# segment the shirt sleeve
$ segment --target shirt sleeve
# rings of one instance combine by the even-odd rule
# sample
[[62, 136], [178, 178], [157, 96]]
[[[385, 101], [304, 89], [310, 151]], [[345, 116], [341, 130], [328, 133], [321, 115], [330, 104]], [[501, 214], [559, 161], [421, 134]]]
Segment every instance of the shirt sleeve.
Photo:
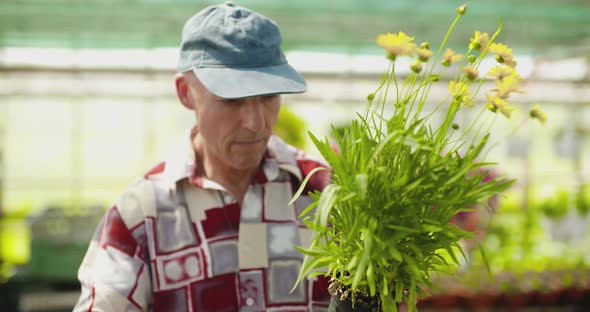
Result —
[[87, 252], [79, 269], [78, 276], [82, 290], [81, 295], [74, 309], [75, 312], [82, 311], [148, 311], [151, 298], [151, 282], [148, 258], [145, 243], [145, 229], [141, 222], [132, 228], [128, 227], [121, 216], [119, 207], [113, 206], [107, 212], [101, 221], [90, 244]]

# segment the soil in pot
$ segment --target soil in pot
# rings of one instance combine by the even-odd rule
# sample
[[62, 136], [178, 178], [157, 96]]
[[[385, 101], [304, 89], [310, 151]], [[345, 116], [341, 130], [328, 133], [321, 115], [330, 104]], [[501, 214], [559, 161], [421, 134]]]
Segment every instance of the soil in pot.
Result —
[[329, 291], [332, 296], [328, 310], [328, 312], [377, 312], [381, 311], [380, 305], [380, 301], [378, 297], [363, 296], [362, 293], [355, 293], [354, 299], [351, 292], [343, 285], [338, 282], [333, 281], [329, 287]]
[[332, 296], [328, 310], [328, 312], [377, 312], [381, 311], [378, 302], [370, 303], [365, 302], [362, 300], [355, 300], [354, 306], [352, 300], [349, 296], [343, 300], [341, 300], [340, 296]]

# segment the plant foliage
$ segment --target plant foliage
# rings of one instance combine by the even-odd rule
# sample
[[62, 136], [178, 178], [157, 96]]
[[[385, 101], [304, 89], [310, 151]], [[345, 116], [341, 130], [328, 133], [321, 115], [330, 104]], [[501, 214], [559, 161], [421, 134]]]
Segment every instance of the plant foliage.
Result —
[[[465, 9], [461, 7], [436, 55], [433, 59], [427, 42], [419, 47], [412, 42], [413, 38], [402, 33], [379, 35], [377, 43], [384, 47], [391, 62], [376, 91], [368, 96], [367, 109], [353, 120], [350, 128], [335, 133], [340, 152], [334, 152], [327, 139], [322, 140], [309, 133], [312, 141], [330, 166], [332, 183], [321, 192], [311, 194], [314, 201], [301, 215], [307, 226], [316, 233], [309, 248], [298, 248], [306, 256], [298, 279], [326, 274], [352, 291], [379, 297], [383, 311], [396, 311], [399, 303], [407, 302], [413, 311], [417, 297], [425, 295], [420, 286], [430, 284], [431, 273], [447, 270], [460, 262], [456, 255], [463, 252], [458, 241], [471, 235], [448, 221], [459, 212], [466, 211], [508, 188], [514, 181], [497, 177], [483, 181], [487, 174], [485, 169], [495, 165], [484, 161], [490, 138], [489, 127], [493, 119], [488, 116], [498, 112], [510, 119], [512, 109], [506, 100], [510, 92], [517, 92], [518, 75], [514, 70], [516, 62], [507, 46], [493, 43], [501, 28], [490, 38], [487, 34], [476, 31], [464, 58], [447, 49], [443, 54], [444, 45]], [[487, 74], [494, 78], [497, 88], [486, 92], [488, 101], [466, 129], [460, 130], [455, 120], [460, 110], [474, 106], [475, 97], [486, 77], [478, 77], [477, 68], [490, 48], [500, 64]], [[459, 69], [454, 80], [449, 82], [449, 94], [427, 112], [425, 105], [432, 85], [439, 82], [451, 63], [458, 63]], [[396, 73], [397, 61], [401, 56], [418, 56], [402, 83]], [[442, 72], [434, 73], [436, 63], [443, 63]], [[433, 121], [436, 114], [444, 116], [441, 123]], [[386, 116], [386, 106], [391, 104], [394, 110]], [[474, 95], [469, 91], [473, 84], [475, 88]], [[302, 186], [292, 202], [301, 194]]]

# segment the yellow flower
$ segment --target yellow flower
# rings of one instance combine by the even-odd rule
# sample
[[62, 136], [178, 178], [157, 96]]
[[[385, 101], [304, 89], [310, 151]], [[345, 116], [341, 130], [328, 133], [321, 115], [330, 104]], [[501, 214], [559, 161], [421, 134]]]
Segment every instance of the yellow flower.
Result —
[[448, 48], [444, 51], [442, 64], [445, 66], [449, 66], [451, 63], [460, 61], [461, 60], [463, 56], [460, 54], [456, 54], [452, 49]]
[[496, 112], [503, 106], [508, 105], [508, 103], [504, 100], [496, 96], [490, 95], [491, 94], [486, 94], [486, 96], [488, 100], [487, 105], [490, 111], [495, 112]]
[[515, 68], [517, 64], [517, 62], [513, 59], [505, 59], [504, 58], [503, 63], [513, 68]]
[[514, 108], [508, 105], [506, 105], [500, 108], [500, 113], [504, 115], [507, 119], [510, 119], [512, 114], [512, 112], [514, 109]]
[[506, 45], [499, 43], [492, 43], [490, 47], [490, 52], [494, 54], [496, 54], [496, 60], [500, 63], [506, 64], [507, 65], [513, 68], [516, 66], [516, 61], [515, 61], [512, 53], [512, 49], [507, 47]]
[[520, 76], [509, 76], [504, 78], [501, 80], [496, 80], [496, 89], [491, 90], [496, 92], [498, 97], [505, 99], [509, 97], [510, 93], [514, 92], [521, 93], [523, 92], [519, 90]]
[[433, 51], [429, 49], [425, 48], [421, 48], [417, 50], [417, 54], [420, 61], [425, 62], [427, 62], [432, 55], [433, 55]]
[[474, 36], [473, 38], [470, 38], [470, 41], [469, 48], [477, 50], [481, 52], [485, 49], [489, 41], [489, 34], [485, 32], [475, 31]]
[[493, 113], [499, 112], [505, 116], [506, 118], [510, 119], [513, 109], [513, 107], [509, 106], [508, 102], [496, 96], [485, 94], [488, 99], [487, 106], [490, 111], [495, 112]]
[[462, 82], [458, 82], [453, 80], [449, 82], [449, 86], [448, 87], [450, 92], [453, 97], [459, 97], [464, 99], [470, 97], [469, 86], [469, 85]]
[[490, 52], [495, 54], [503, 58], [504, 59], [509, 59], [513, 58], [512, 51], [512, 49], [507, 47], [506, 45], [499, 43], [493, 43], [490, 47]]
[[468, 77], [467, 78], [471, 80], [475, 80], [478, 76], [478, 71], [475, 67], [471, 66], [465, 66], [463, 70], [464, 74]]
[[414, 42], [413, 44], [414, 37], [411, 37], [402, 32], [397, 33], [399, 34], [390, 34], [392, 33], [382, 34], [378, 35], [377, 40], [377, 44], [385, 49], [388, 53], [394, 57], [406, 55], [409, 56], [414, 56], [418, 47]]
[[487, 74], [487, 76], [494, 78], [501, 81], [505, 78], [507, 77], [511, 77], [513, 76], [518, 78], [516, 79], [520, 79], [520, 75], [516, 72], [516, 70], [511, 67], [503, 65], [499, 65], [491, 68]]
[[543, 125], [546, 123], [547, 117], [546, 113], [542, 111], [539, 105], [538, 104], [534, 104], [536, 105], [530, 110], [529, 114], [531, 118], [539, 120], [539, 122]]

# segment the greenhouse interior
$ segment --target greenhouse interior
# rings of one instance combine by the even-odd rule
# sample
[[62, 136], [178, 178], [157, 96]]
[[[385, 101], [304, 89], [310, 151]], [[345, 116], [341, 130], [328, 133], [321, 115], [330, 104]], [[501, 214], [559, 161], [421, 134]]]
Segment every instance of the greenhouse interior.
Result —
[[[71, 311], [81, 294], [77, 273], [99, 221], [127, 186], [169, 154], [194, 122], [194, 115], [178, 104], [174, 78], [182, 24], [196, 12], [219, 1], [189, 0], [52, 0], [8, 0], [0, 2], [0, 311]], [[460, 241], [466, 255], [459, 257], [457, 268], [448, 274], [431, 274], [432, 283], [417, 303], [419, 311], [590, 311], [590, 2], [586, 0], [480, 0], [467, 2], [467, 9], [445, 44], [456, 52], [466, 54], [475, 30], [493, 34], [501, 27], [497, 40], [511, 47], [521, 84], [509, 99], [514, 106], [509, 119], [494, 114], [486, 161], [494, 164], [493, 174], [516, 180], [509, 189], [493, 197], [495, 201], [462, 214], [453, 222], [474, 234], [475, 239]], [[372, 99], [389, 65], [388, 56], [376, 42], [378, 34], [403, 32], [415, 37], [416, 44], [426, 41], [435, 53], [464, 1], [444, 0], [411, 1], [407, 0], [239, 0], [235, 3], [257, 11], [275, 20], [281, 30], [286, 58], [305, 78], [308, 88], [306, 93], [283, 95], [275, 134], [317, 158], [323, 157], [308, 134], [334, 142], [339, 130], [344, 131]], [[459, 71], [452, 66], [432, 87], [424, 106], [432, 108], [449, 92], [447, 85]], [[412, 75], [412, 58], [398, 57], [396, 74], [403, 79]], [[479, 113], [478, 109], [461, 111], [457, 116], [457, 124], [466, 124]], [[480, 74], [493, 68], [494, 56], [486, 56], [480, 61]], [[546, 117], [542, 123], [529, 117], [535, 104], [542, 108]], [[482, 90], [494, 89], [493, 81], [484, 77], [479, 85]], [[487, 103], [483, 90], [473, 99], [478, 103]], [[435, 114], [433, 120], [442, 122], [442, 117]]]

